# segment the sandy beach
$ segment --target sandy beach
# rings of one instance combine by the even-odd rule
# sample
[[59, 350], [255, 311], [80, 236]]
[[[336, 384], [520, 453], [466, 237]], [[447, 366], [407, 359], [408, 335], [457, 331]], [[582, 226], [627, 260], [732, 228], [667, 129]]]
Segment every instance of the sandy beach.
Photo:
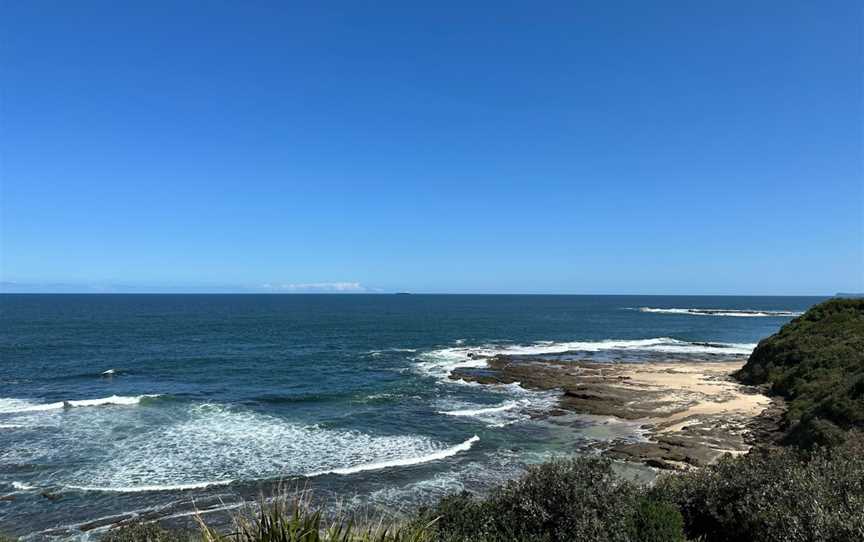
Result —
[[612, 363], [557, 361], [527, 356], [497, 356], [489, 358], [487, 369], [462, 369], [454, 371], [451, 378], [484, 383], [518, 383], [527, 389], [562, 390], [558, 408], [551, 415], [570, 413], [607, 416], [635, 422], [645, 437], [638, 441], [614, 442], [602, 450], [605, 455], [617, 459], [640, 462], [662, 469], [682, 469], [707, 465], [717, 461], [724, 453], [741, 454], [750, 449], [754, 432], [768, 433], [776, 429], [776, 414], [783, 408], [757, 388], [740, 384], [730, 376], [744, 364], [741, 360], [727, 361]]

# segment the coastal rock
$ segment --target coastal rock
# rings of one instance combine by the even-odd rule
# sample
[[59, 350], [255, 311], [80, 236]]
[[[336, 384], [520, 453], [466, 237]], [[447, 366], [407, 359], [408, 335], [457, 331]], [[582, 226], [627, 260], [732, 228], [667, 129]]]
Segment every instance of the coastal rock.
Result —
[[40, 493], [41, 496], [53, 502], [60, 500], [62, 496], [57, 494], [45, 491], [44, 491]]
[[609, 416], [623, 420], [643, 422], [639, 427], [644, 433], [641, 439], [613, 442], [601, 452], [614, 459], [642, 463], [658, 469], [686, 469], [711, 464], [727, 453], [736, 454], [744, 453], [756, 442], [776, 432], [784, 409], [782, 404], [773, 402], [756, 387], [741, 385], [728, 376], [741, 367], [742, 361], [610, 363], [606, 362], [550, 360], [541, 356], [513, 356], [499, 355], [487, 359], [487, 367], [456, 369], [450, 378], [486, 384], [507, 384], [515, 382], [528, 389], [562, 390], [555, 416], [567, 412], [585, 415]]

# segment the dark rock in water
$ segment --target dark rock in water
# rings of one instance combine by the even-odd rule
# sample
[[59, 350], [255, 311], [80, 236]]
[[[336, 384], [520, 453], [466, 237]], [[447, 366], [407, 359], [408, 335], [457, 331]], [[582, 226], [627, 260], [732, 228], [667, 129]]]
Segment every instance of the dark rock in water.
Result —
[[0, 496], [0, 501], [7, 501], [9, 502], [17, 500], [15, 495], [2, 495], [4, 496]]
[[53, 502], [59, 501], [62, 497], [62, 496], [57, 494], [45, 491], [44, 491], [40, 493], [41, 496]]

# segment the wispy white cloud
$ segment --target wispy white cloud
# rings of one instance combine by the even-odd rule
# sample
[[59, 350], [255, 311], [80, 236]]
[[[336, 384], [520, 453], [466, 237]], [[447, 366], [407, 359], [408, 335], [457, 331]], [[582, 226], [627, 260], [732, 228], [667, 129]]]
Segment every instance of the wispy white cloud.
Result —
[[281, 283], [273, 282], [258, 285], [246, 284], [194, 284], [172, 283], [151, 284], [143, 283], [119, 283], [108, 281], [76, 282], [44, 282], [0, 280], [0, 293], [178, 293], [338, 293], [383, 293], [381, 289], [368, 287], [356, 281], [317, 282], [301, 283]]
[[316, 283], [286, 283], [278, 284], [268, 283], [261, 286], [265, 290], [300, 293], [357, 293], [368, 292], [368, 289], [358, 282], [320, 282]]
[[275, 293], [381, 293], [381, 289], [369, 288], [356, 281], [293, 283], [269, 283], [260, 285], [214, 284], [160, 284], [93, 282], [68, 283], [24, 282], [0, 280], [0, 293]]

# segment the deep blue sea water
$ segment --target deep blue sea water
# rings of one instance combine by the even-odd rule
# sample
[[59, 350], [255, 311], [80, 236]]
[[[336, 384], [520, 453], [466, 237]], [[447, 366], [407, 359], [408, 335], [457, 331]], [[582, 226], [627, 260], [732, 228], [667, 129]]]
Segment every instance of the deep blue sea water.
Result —
[[[370, 295], [2, 295], [0, 309], [0, 498], [0, 532], [40, 537], [79, 535], [93, 527], [135, 515], [145, 518], [185, 518], [193, 510], [218, 510], [272, 491], [278, 483], [311, 488], [322, 501], [337, 500], [349, 505], [402, 509], [463, 488], [480, 491], [521, 472], [525, 465], [560, 455], [585, 453], [590, 444], [634, 436], [628, 423], [577, 417], [546, 419], [541, 414], [555, 404], [555, 394], [528, 391], [516, 386], [478, 386], [446, 378], [453, 367], [483, 365], [469, 353], [563, 353], [622, 362], [661, 359], [744, 360], [757, 342], [821, 298], [779, 297]], [[720, 312], [694, 313], [684, 309], [712, 309]]]

